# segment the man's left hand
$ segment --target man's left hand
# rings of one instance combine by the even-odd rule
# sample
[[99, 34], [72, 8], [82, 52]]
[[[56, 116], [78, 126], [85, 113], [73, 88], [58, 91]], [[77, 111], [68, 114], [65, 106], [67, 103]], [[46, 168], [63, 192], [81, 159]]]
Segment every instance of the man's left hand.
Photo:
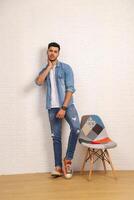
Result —
[[57, 118], [62, 119], [64, 118], [66, 111], [62, 109], [60, 109], [56, 115]]

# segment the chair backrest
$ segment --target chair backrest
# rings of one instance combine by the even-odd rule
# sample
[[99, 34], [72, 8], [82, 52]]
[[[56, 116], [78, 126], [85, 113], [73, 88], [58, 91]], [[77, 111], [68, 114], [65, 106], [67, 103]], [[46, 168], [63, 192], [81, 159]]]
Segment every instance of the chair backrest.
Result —
[[109, 138], [104, 125], [101, 119], [98, 115], [83, 115], [81, 119], [81, 130], [79, 136], [79, 141], [80, 143], [84, 142], [94, 144], [103, 144], [111, 141], [111, 139]]

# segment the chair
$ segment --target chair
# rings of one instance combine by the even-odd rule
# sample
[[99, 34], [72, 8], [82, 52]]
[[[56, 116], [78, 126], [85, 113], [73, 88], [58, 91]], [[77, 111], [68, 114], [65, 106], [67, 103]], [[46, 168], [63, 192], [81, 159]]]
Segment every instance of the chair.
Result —
[[116, 176], [114, 168], [109, 154], [108, 150], [117, 146], [117, 144], [109, 138], [104, 125], [102, 121], [99, 116], [95, 115], [84, 115], [81, 117], [81, 121], [80, 128], [81, 126], [79, 137], [78, 139], [80, 144], [87, 148], [86, 154], [84, 160], [81, 171], [83, 173], [86, 162], [89, 160], [90, 166], [89, 174], [88, 176], [88, 180], [91, 180], [91, 176], [93, 171], [93, 166], [95, 162], [99, 159], [101, 160], [104, 167], [105, 174], [106, 172], [106, 163], [107, 163], [111, 166], [114, 177], [115, 179], [116, 177]]

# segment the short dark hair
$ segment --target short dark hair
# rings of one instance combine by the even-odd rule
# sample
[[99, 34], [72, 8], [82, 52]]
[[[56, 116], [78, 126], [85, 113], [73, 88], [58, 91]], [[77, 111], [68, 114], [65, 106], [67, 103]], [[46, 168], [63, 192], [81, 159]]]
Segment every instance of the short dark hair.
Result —
[[57, 47], [59, 50], [60, 52], [60, 45], [59, 44], [55, 42], [52, 42], [48, 44], [48, 49], [51, 47]]

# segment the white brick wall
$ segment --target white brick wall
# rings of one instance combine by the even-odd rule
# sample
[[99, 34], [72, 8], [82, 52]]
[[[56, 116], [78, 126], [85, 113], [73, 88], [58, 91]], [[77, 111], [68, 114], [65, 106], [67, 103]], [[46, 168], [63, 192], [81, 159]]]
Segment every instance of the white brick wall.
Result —
[[[61, 44], [61, 54], [59, 59], [71, 65], [74, 71], [76, 92], [74, 97], [80, 118], [84, 114], [91, 114], [95, 113], [101, 116], [107, 128], [109, 135], [118, 143], [118, 147], [110, 151], [114, 163], [117, 169], [128, 170], [134, 169], [134, 162], [132, 158], [134, 149], [133, 141], [134, 137], [133, 130], [134, 132], [134, 108], [133, 104], [134, 100], [134, 62], [133, 58], [134, 46], [134, 11], [134, 2], [130, 0], [123, 1], [119, 0], [108, 1], [106, 0], [76, 0], [67, 1], [61, 0], [56, 1], [40, 0], [25, 0], [21, 1], [13, 0], [0, 1], [0, 68], [0, 105], [1, 109], [0, 116], [0, 174], [8, 174], [40, 172], [44, 172], [51, 171], [53, 164], [53, 151], [48, 118], [45, 106], [45, 88], [36, 86], [34, 80], [40, 69], [40, 64], [46, 60], [45, 52], [48, 43], [55, 40]], [[85, 150], [78, 144], [76, 150], [74, 160], [74, 170], [79, 170], [81, 165], [79, 161]], [[63, 156], [65, 154], [69, 132], [69, 126], [65, 121], [63, 124]], [[100, 169], [100, 163], [95, 168]]]

